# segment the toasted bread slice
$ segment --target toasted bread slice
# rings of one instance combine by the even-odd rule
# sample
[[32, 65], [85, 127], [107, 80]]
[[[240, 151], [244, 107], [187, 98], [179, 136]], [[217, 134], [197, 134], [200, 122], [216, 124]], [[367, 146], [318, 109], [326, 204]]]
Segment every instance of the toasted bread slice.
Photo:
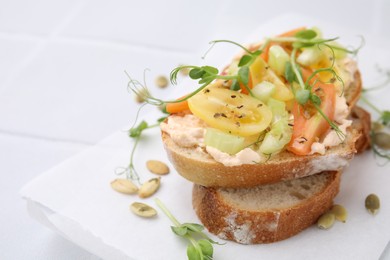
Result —
[[334, 198], [339, 190], [341, 172], [323, 172], [311, 176], [278, 183], [259, 186], [251, 188], [238, 189], [228, 188], [209, 188], [194, 184], [193, 192], [193, 207], [200, 220], [209, 231], [222, 239], [231, 240], [243, 244], [251, 244], [270, 243], [288, 238], [298, 233], [316, 222], [318, 218], [332, 206]]
[[[281, 152], [264, 163], [256, 164], [245, 164], [237, 166], [226, 166], [214, 160], [208, 153], [201, 149], [181, 147], [176, 144], [167, 133], [162, 132], [162, 138], [165, 149], [171, 162], [179, 174], [190, 181], [208, 187], [234, 187], [239, 188], [249, 187], [307, 176], [324, 171], [336, 171], [341, 169], [348, 165], [356, 152], [355, 145], [356, 140], [360, 137], [362, 130], [362, 123], [358, 122], [360, 120], [367, 120], [367, 117], [360, 119], [358, 114], [355, 113], [355, 117], [351, 117], [355, 122], [352, 127], [348, 128], [346, 138], [343, 143], [335, 147], [328, 148], [324, 155], [315, 154], [304, 156], [299, 156], [287, 151]], [[360, 73], [357, 71], [354, 75], [354, 80], [346, 90], [345, 96], [350, 107], [355, 105], [360, 96], [361, 88], [361, 82]]]

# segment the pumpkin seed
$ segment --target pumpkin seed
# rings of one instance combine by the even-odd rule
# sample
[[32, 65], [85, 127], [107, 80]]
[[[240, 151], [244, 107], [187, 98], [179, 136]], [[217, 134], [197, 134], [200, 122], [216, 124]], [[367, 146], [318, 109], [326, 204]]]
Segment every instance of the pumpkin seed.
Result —
[[137, 202], [135, 202], [130, 205], [130, 207], [131, 211], [137, 215], [142, 217], [149, 218], [154, 216], [157, 215], [157, 211], [155, 209], [148, 205], [143, 203]]
[[146, 163], [146, 165], [149, 171], [156, 174], [160, 175], [164, 175], [169, 173], [169, 167], [164, 163], [160, 161], [156, 160], [148, 160]]
[[371, 194], [367, 196], [365, 200], [365, 206], [369, 213], [373, 214], [374, 216], [379, 211], [380, 207], [380, 200], [378, 196], [374, 194]]
[[380, 132], [378, 133], [377, 133], [373, 136], [374, 142], [377, 146], [383, 149], [388, 150], [390, 149], [390, 135], [388, 133]]
[[328, 229], [332, 227], [335, 221], [335, 215], [333, 213], [327, 212], [320, 217], [317, 222], [317, 226], [321, 229]]
[[111, 187], [118, 192], [126, 194], [132, 194], [137, 193], [138, 189], [138, 187], [131, 181], [127, 179], [116, 179], [111, 182]]
[[334, 214], [334, 215], [336, 219], [337, 220], [345, 223], [347, 219], [348, 214], [347, 210], [343, 206], [336, 204], [331, 208], [330, 213]]
[[138, 193], [139, 197], [144, 198], [150, 197], [152, 195], [159, 189], [160, 185], [160, 181], [161, 177], [157, 177], [159, 178], [153, 178], [149, 180], [142, 185], [138, 191]]
[[371, 126], [372, 131], [375, 133], [380, 132], [384, 127], [384, 125], [378, 122], [373, 122]]
[[155, 83], [158, 87], [163, 88], [167, 87], [169, 83], [168, 79], [164, 76], [158, 76], [155, 81]]

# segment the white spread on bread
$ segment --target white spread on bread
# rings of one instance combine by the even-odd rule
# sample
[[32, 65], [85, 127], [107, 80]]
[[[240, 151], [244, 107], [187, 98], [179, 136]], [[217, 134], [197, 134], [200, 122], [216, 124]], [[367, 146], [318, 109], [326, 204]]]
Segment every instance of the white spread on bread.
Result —
[[246, 148], [234, 155], [232, 155], [222, 152], [214, 147], [206, 146], [207, 151], [216, 161], [221, 163], [225, 165], [226, 166], [236, 166], [244, 164], [252, 164], [259, 163], [267, 159], [265, 157], [264, 159], [261, 155], [250, 148]]
[[[347, 120], [349, 113], [348, 105], [347, 105], [345, 97], [337, 95], [336, 98], [335, 112], [334, 116], [334, 120], [338, 125], [339, 130], [345, 135], [347, 132], [347, 128], [352, 125], [352, 120]], [[321, 142], [314, 142], [311, 147], [311, 155], [316, 153], [324, 155], [326, 151], [326, 148], [336, 146], [343, 142], [343, 138], [337, 134], [336, 130], [331, 129], [326, 135]]]
[[337, 170], [341, 169], [345, 167], [349, 164], [349, 160], [340, 156], [341, 155], [335, 154], [328, 154], [330, 155], [321, 156], [312, 159], [307, 166], [305, 173], [308, 175], [310, 175], [324, 171], [331, 170]]
[[167, 123], [163, 122], [160, 126], [163, 131], [169, 134], [173, 141], [178, 145], [182, 147], [194, 147], [201, 146], [203, 143], [205, 131], [206, 124], [200, 119], [191, 114], [187, 114], [184, 116], [176, 115], [172, 115], [168, 117]]

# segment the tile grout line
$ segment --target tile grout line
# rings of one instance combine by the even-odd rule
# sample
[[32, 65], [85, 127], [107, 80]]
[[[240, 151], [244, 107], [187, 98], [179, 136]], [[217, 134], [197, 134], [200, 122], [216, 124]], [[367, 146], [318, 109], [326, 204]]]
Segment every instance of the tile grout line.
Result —
[[89, 0], [85, 0], [78, 3], [69, 14], [52, 32], [48, 37], [44, 37], [32, 51], [28, 54], [26, 58], [23, 59], [17, 69], [13, 70], [4, 82], [3, 86], [0, 90], [0, 94], [6, 90], [11, 84], [23, 69], [25, 69], [47, 46], [51, 42], [61, 33], [77, 14], [81, 12], [81, 11], [85, 6]]
[[76, 144], [90, 146], [95, 145], [95, 143], [82, 140], [73, 139], [61, 138], [42, 136], [40, 135], [27, 133], [23, 132], [9, 131], [2, 129], [0, 129], [0, 135], [4, 135], [17, 137], [24, 138], [39, 140], [51, 142], [58, 142], [70, 144]]

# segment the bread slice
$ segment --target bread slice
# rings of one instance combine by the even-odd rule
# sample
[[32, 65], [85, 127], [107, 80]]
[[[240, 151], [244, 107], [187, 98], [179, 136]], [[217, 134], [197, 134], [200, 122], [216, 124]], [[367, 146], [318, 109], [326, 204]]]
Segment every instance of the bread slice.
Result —
[[339, 190], [341, 172], [325, 172], [302, 178], [277, 183], [242, 189], [222, 188], [209, 188], [194, 184], [193, 190], [193, 207], [200, 220], [209, 231], [222, 239], [231, 240], [243, 244], [255, 244], [276, 242], [293, 236], [316, 222], [318, 218], [332, 206], [334, 198]]

